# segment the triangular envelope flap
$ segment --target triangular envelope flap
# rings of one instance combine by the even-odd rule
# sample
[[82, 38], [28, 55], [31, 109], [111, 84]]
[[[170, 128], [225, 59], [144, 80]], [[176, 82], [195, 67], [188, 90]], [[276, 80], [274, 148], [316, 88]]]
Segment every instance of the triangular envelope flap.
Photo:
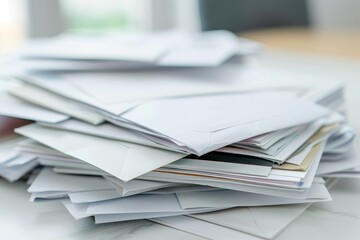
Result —
[[205, 221], [211, 222], [229, 228], [241, 231], [259, 236], [264, 236], [268, 235], [262, 231], [261, 226], [257, 225], [257, 220], [252, 216], [250, 208], [246, 207], [244, 208], [234, 208], [221, 211], [195, 215], [196, 218], [201, 219]]
[[195, 215], [195, 217], [206, 221], [213, 222], [219, 225], [241, 231], [261, 237], [271, 239], [290, 224], [294, 220], [303, 212], [305, 211], [310, 204], [291, 204], [293, 205], [277, 206], [251, 207], [245, 208], [235, 208], [219, 212], [215, 212]]
[[291, 94], [279, 92], [254, 92], [250, 94], [234, 94], [170, 99], [149, 101], [121, 115], [121, 117], [159, 133], [186, 144], [190, 148], [201, 154], [232, 143], [260, 134], [276, 130], [309, 122], [326, 115], [330, 112], [329, 111], [312, 103], [292, 96]]
[[306, 210], [311, 204], [305, 203], [307, 204], [297, 204], [278, 206], [261, 207], [257, 207], [249, 208], [252, 216], [256, 220], [256, 224], [257, 224], [264, 234], [262, 237], [273, 238], [288, 226], [292, 222]]
[[113, 144], [109, 145], [100, 143], [96, 144], [97, 143], [92, 143], [80, 148], [65, 152], [67, 154], [76, 158], [80, 159], [101, 169], [117, 177], [122, 178], [122, 174], [124, 166], [128, 158], [128, 154], [129, 148], [123, 145], [119, 144]]
[[[185, 154], [181, 153], [164, 150], [154, 148], [150, 147], [142, 146], [141, 149], [137, 149], [131, 148], [129, 149], [127, 159], [124, 163], [121, 173], [121, 177], [120, 179], [124, 181], [128, 181], [148, 172], [166, 165], [186, 156]], [[128, 170], [131, 169], [131, 171]]]
[[[200, 155], [219, 149], [233, 143], [255, 136], [268, 132], [269, 132], [269, 125], [272, 130], [270, 131], [275, 131], [280, 129], [298, 125], [299, 124], [304, 121], [310, 122], [313, 118], [312, 116], [307, 117], [295, 119], [291, 122], [288, 121], [287, 117], [283, 115], [279, 115], [279, 116], [250, 123], [238, 126], [227, 128], [222, 130], [209, 133], [208, 139], [208, 145], [202, 144], [203, 148], [195, 148], [198, 150], [197, 154]], [[292, 114], [292, 116], [304, 116], [301, 112]]]
[[39, 175], [35, 179], [34, 181], [28, 189], [28, 192], [38, 192], [61, 191], [70, 192], [83, 191], [98, 190], [113, 189], [111, 185], [104, 180], [102, 177], [82, 176], [57, 174], [50, 168], [43, 168]]
[[125, 181], [130, 180], [155, 169], [179, 159], [185, 156], [185, 154], [134, 144], [118, 141], [99, 138], [71, 132], [56, 130], [33, 124], [15, 130], [17, 132], [71, 156], [89, 163]]

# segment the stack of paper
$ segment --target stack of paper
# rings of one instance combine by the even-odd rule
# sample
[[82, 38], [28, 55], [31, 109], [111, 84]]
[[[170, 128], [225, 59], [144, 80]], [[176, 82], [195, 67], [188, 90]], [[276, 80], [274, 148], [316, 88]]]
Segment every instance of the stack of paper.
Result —
[[[71, 37], [66, 36], [28, 45], [21, 50], [15, 61], [25, 61], [28, 65], [10, 76], [12, 80], [2, 86], [0, 114], [34, 121], [34, 123], [15, 129], [16, 133], [24, 137], [3, 144], [5, 160], [0, 160], [1, 173], [12, 181], [23, 175], [21, 169], [33, 168], [37, 164], [44, 167], [32, 173], [29, 190], [32, 202], [50, 199], [61, 199], [66, 208], [76, 219], [94, 217], [96, 223], [148, 219], [211, 239], [234, 238], [259, 239], [272, 239], [312, 203], [332, 200], [321, 176], [353, 176], [359, 173], [359, 164], [353, 150], [354, 132], [345, 122], [341, 84], [321, 85], [296, 85], [262, 81], [254, 77], [254, 72], [244, 59], [237, 58], [254, 52], [258, 44], [241, 41], [229, 33], [220, 31], [193, 35], [172, 32], [146, 35], [111, 35], [98, 38]], [[122, 71], [106, 71], [89, 73], [89, 70], [105, 70], [110, 66]], [[18, 175], [12, 179], [4, 173], [12, 168]], [[44, 63], [42, 70], [30, 65], [38, 61]], [[140, 40], [147, 44], [139, 45]]]

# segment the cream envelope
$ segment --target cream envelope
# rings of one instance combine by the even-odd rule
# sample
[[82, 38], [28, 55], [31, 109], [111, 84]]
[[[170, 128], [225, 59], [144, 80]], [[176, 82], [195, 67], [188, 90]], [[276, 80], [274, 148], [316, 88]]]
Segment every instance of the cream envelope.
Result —
[[71, 132], [56, 130], [40, 126], [35, 124], [31, 124], [21, 128], [16, 129], [16, 132], [73, 157], [84, 161], [99, 168], [124, 181], [128, 181], [141, 175], [163, 166], [184, 157], [184, 154], [145, 146], [131, 143], [100, 138]]

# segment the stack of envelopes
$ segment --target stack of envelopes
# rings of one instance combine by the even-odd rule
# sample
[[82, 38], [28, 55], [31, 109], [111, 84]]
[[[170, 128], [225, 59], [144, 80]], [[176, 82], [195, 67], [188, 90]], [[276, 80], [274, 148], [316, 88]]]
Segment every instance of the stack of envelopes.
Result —
[[272, 239], [312, 203], [332, 200], [321, 176], [353, 176], [359, 174], [359, 163], [352, 147], [355, 132], [346, 124], [342, 84], [313, 85], [276, 83], [254, 78], [254, 71], [247, 61], [247, 56], [259, 52], [258, 43], [240, 39], [224, 30], [199, 34], [187, 34], [176, 32], [125, 34], [112, 34], [94, 37], [65, 35], [54, 39], [29, 42], [4, 63], [18, 64], [8, 74], [9, 81], [2, 81], [0, 115], [35, 121], [14, 131], [23, 137], [2, 140], [0, 147], [0, 175], [10, 180], [16, 180], [39, 164], [42, 168], [29, 177], [31, 201], [61, 199], [67, 210], [77, 219], [92, 217], [99, 223], [146, 219], [212, 239], [243, 237], [247, 239]]

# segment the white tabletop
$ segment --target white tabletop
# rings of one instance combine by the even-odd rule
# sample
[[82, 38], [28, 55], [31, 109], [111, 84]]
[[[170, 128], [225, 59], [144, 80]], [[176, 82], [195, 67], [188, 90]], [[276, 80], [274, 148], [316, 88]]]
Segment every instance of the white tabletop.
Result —
[[[85, 239], [89, 240], [96, 239], [203, 239], [196, 236], [157, 224], [147, 221], [138, 221], [100, 225], [95, 225], [92, 220], [88, 219], [77, 221], [72, 218], [61, 204], [55, 201], [36, 203], [28, 202], [29, 195], [26, 191], [27, 185], [23, 182], [9, 183], [0, 178], [0, 239], [47, 239]], [[339, 240], [360, 239], [360, 183], [360, 179], [341, 179], [330, 191], [334, 201], [314, 204], [282, 233], [276, 239], [280, 240], [313, 239]], [[350, 123], [359, 133], [360, 127], [360, 61], [334, 59], [317, 57], [311, 57], [299, 54], [292, 55], [282, 52], [266, 52], [259, 61], [268, 69], [285, 69], [294, 71], [313, 78], [313, 82], [319, 79], [325, 79], [329, 81], [341, 80], [346, 83], [346, 99]], [[298, 79], [282, 79], [278, 76], [281, 81], [295, 81]], [[358, 142], [356, 148], [360, 151], [360, 146]]]

